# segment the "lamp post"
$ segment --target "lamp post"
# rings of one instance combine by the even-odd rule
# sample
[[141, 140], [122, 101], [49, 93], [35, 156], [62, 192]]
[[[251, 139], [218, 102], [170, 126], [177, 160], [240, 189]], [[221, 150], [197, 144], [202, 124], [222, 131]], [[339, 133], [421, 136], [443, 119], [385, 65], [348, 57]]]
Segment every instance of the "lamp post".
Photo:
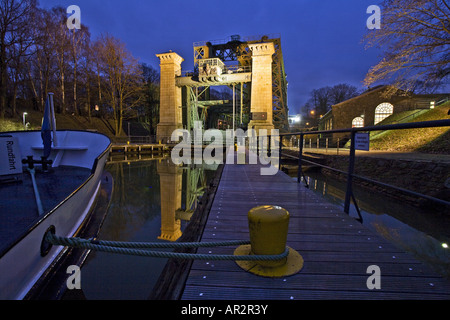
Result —
[[23, 124], [24, 130], [27, 130], [26, 125], [26, 118], [27, 112], [23, 112]]

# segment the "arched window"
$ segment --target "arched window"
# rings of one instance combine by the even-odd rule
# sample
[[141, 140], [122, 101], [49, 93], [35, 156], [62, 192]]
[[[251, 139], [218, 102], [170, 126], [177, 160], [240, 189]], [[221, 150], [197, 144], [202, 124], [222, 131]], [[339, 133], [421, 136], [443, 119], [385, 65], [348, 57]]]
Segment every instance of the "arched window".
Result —
[[364, 119], [361, 117], [355, 117], [352, 121], [352, 127], [364, 127]]
[[375, 125], [389, 116], [393, 113], [393, 105], [389, 103], [381, 103], [381, 104], [377, 106], [375, 110], [375, 114], [374, 123]]

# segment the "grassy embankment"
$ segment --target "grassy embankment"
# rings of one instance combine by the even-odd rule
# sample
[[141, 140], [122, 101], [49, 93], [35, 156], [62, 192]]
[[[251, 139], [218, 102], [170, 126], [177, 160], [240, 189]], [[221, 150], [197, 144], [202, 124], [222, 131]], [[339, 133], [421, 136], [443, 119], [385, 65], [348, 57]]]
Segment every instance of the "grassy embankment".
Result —
[[[450, 154], [450, 127], [437, 127], [435, 128], [407, 129], [401, 130], [391, 130], [380, 132], [372, 132], [371, 137], [370, 146], [371, 150], [384, 150], [388, 151], [417, 152], [444, 154]], [[411, 122], [428, 121], [444, 119], [450, 119], [448, 112], [450, 108], [450, 101], [440, 106], [433, 109], [421, 111], [412, 119], [407, 117], [406, 121]], [[381, 122], [380, 124], [390, 124], [400, 122], [407, 116], [414, 112], [408, 111], [393, 115]]]
[[[62, 115], [57, 113], [56, 118], [56, 126], [58, 130], [95, 130], [108, 136], [113, 141], [117, 140], [114, 134], [114, 124], [113, 120], [109, 120], [93, 117], [89, 120], [89, 118], [84, 116]], [[11, 131], [19, 131], [24, 130], [23, 121], [21, 117], [0, 120], [0, 132]], [[29, 123], [28, 130], [40, 130], [42, 121], [43, 114], [41, 112], [31, 111], [26, 116], [26, 122]]]

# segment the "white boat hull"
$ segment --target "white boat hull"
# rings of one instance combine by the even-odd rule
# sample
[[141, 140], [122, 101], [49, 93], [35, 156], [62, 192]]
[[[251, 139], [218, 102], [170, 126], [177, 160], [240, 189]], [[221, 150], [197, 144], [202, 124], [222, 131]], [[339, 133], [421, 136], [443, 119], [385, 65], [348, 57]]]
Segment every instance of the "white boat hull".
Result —
[[[99, 191], [101, 177], [109, 152], [110, 143], [107, 137], [99, 134], [79, 131], [58, 131], [58, 135], [64, 136], [65, 144], [70, 147], [64, 151], [63, 155], [57, 150], [53, 151], [50, 158], [54, 159], [59, 156], [59, 164], [92, 168], [91, 174], [87, 180], [76, 190], [54, 208], [42, 215], [38, 222], [33, 225], [28, 232], [7, 251], [0, 259], [0, 299], [23, 299], [28, 292], [36, 282], [64, 249], [60, 246], [53, 246], [45, 256], [41, 256], [41, 243], [46, 232], [50, 227], [54, 227], [57, 235], [70, 237], [76, 234], [89, 212]], [[37, 146], [39, 146], [40, 132], [35, 132], [34, 138], [26, 142], [23, 135], [18, 134], [23, 156], [32, 153], [39, 154]], [[77, 144], [80, 148], [74, 148]], [[63, 149], [64, 144], [60, 147]]]

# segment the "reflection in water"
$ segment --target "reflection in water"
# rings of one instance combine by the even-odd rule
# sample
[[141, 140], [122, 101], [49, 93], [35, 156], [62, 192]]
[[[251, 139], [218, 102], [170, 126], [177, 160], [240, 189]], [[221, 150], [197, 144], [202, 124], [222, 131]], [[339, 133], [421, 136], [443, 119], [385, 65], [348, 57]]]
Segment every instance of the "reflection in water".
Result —
[[[105, 169], [111, 173], [114, 179], [114, 188], [111, 203], [105, 220], [99, 235], [99, 239], [119, 241], [138, 241], [153, 242], [176, 241], [181, 235], [196, 207], [197, 201], [204, 191], [207, 183], [214, 177], [217, 166], [176, 166], [168, 159], [146, 160], [131, 162], [108, 162]], [[92, 251], [81, 271], [81, 285], [86, 299], [146, 299], [149, 295], [168, 259], [131, 256]]]
[[176, 241], [181, 235], [181, 220], [176, 217], [177, 210], [181, 209], [182, 172], [179, 166], [172, 165], [169, 159], [161, 161], [157, 163], [157, 172], [159, 176], [160, 184], [161, 223], [161, 233], [158, 239], [173, 241]]
[[[162, 240], [176, 241], [182, 235], [181, 228], [181, 221], [189, 221], [197, 206], [198, 201], [205, 191], [207, 178], [206, 179], [205, 168], [215, 171], [218, 166], [198, 166], [193, 164], [186, 166], [176, 166], [168, 159], [158, 162], [157, 167], [157, 172], [159, 176], [160, 183], [161, 215], [161, 235], [157, 238]], [[184, 202], [182, 205], [182, 189], [184, 192]], [[182, 182], [184, 174], [184, 185]]]
[[[418, 259], [428, 264], [437, 272], [450, 279], [450, 250], [448, 246], [450, 242], [450, 219], [446, 216], [423, 210], [381, 195], [374, 192], [369, 192], [354, 185], [354, 191], [362, 216], [364, 224], [403, 250], [411, 253]], [[310, 189], [321, 194], [330, 201], [343, 206], [346, 187], [346, 183], [325, 176], [317, 172], [308, 172], [306, 178]], [[354, 217], [358, 217], [356, 210], [352, 204], [350, 215]]]

